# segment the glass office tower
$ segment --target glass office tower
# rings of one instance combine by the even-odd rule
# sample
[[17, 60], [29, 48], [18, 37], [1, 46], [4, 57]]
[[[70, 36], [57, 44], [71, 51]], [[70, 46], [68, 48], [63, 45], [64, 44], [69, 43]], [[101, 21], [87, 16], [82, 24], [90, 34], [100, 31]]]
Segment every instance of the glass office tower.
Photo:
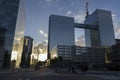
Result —
[[114, 32], [112, 19], [111, 12], [106, 10], [97, 9], [97, 10], [90, 15], [89, 15], [85, 21], [85, 24], [94, 25], [98, 26], [97, 27], [97, 30], [93, 30], [85, 29], [85, 38], [86, 46], [89, 47], [102, 47], [114, 45], [116, 43], [115, 41], [115, 37]]
[[[10, 67], [10, 60], [13, 47], [13, 42], [15, 41], [14, 38], [15, 40], [14, 36], [17, 36], [18, 34], [22, 34], [20, 35], [19, 35], [19, 39], [22, 35], [23, 36], [24, 32], [24, 23], [25, 25], [24, 20], [25, 22], [24, 17], [19, 18], [21, 17], [19, 16], [24, 16], [24, 10], [21, 9], [25, 6], [21, 5], [23, 4], [22, 0], [0, 0], [0, 26], [1, 26], [7, 30], [5, 40], [5, 44], [4, 42], [5, 47], [3, 48], [5, 48], [4, 52], [4, 56], [3, 59], [4, 57], [3, 67], [5, 68]], [[18, 38], [18, 37], [16, 38], [17, 40]]]
[[1, 27], [0, 28], [0, 68], [2, 68], [2, 66], [4, 59], [3, 60], [4, 54], [4, 48], [5, 36], [7, 35], [5, 35], [7, 31], [5, 28]]
[[48, 45], [48, 58], [50, 58], [50, 54], [49, 56], [51, 50], [56, 46], [59, 45], [74, 45], [75, 44], [74, 35], [74, 18], [70, 17], [61, 16], [55, 15], [51, 15], [49, 19], [49, 30]]

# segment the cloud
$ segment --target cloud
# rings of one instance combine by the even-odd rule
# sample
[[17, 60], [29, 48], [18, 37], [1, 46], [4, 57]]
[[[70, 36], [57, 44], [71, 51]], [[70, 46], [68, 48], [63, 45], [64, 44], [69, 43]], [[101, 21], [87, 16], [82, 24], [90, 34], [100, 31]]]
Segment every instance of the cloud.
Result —
[[17, 37], [13, 38], [18, 41], [22, 40], [21, 39], [19, 36], [19, 38]]
[[44, 40], [44, 43], [47, 44], [48, 42], [48, 40]]
[[68, 16], [72, 15], [72, 11], [70, 10], [65, 14]]
[[70, 10], [65, 14], [68, 16], [72, 15], [72, 11]]
[[73, 13], [70, 9], [66, 14], [67, 16], [71, 16], [74, 17], [76, 23], [84, 23], [85, 18], [85, 14], [80, 12], [77, 13]]
[[17, 32], [17, 35], [23, 35], [24, 33], [24, 31], [21, 31]]
[[43, 34], [44, 33], [41, 29], [40, 32], [40, 34]]
[[85, 14], [80, 14], [80, 12], [76, 14], [74, 14], [74, 16], [75, 22], [80, 23], [84, 23], [85, 18]]
[[114, 27], [115, 34], [115, 38], [120, 39], [120, 23], [118, 22], [116, 21], [118, 21], [117, 16], [116, 14], [112, 14], [113, 23]]
[[75, 40], [75, 44], [79, 46], [85, 46], [85, 35], [81, 35]]
[[45, 33], [44, 34], [44, 35], [47, 39], [48, 35]]
[[116, 18], [116, 14], [112, 14], [112, 19], [115, 20]]
[[46, 34], [43, 30], [41, 30], [38, 32], [46, 38], [48, 38], [47, 32]]
[[113, 24], [114, 24], [115, 37], [119, 39], [120, 39], [120, 23], [119, 23], [116, 21], [115, 20]]

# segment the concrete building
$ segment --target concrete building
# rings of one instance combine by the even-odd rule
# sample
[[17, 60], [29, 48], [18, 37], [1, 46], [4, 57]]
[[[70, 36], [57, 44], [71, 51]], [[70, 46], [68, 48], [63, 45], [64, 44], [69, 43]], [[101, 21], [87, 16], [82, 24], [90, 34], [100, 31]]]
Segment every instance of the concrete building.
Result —
[[[24, 25], [25, 21], [24, 23], [25, 19], [24, 21], [25, 16], [23, 15], [25, 15], [24, 12], [24, 4], [22, 0], [0, 0], [0, 26], [1, 26], [6, 29], [7, 29], [5, 42], [4, 45], [5, 50], [4, 52], [5, 56], [4, 54], [4, 60], [3, 67], [5, 68], [9, 68], [10, 66], [10, 60], [11, 56], [14, 43], [15, 39], [19, 39], [17, 38], [21, 39], [19, 38], [22, 37], [24, 34]], [[18, 37], [17, 34], [20, 34]], [[16, 38], [15, 37], [16, 35]]]
[[104, 65], [105, 63], [105, 48], [101, 48], [87, 47], [73, 46], [69, 46], [71, 45], [67, 46], [69, 45], [59, 45], [57, 46], [51, 50], [51, 59], [56, 59], [54, 58], [62, 57], [63, 61], [68, 61], [68, 63], [75, 63], [82, 64], [86, 64], [92, 67], [98, 67], [98, 66], [100, 67]]
[[23, 49], [22, 54], [20, 66], [23, 67], [30, 67], [30, 62], [32, 51], [33, 43], [33, 39], [31, 37], [27, 36], [25, 36], [24, 39]]

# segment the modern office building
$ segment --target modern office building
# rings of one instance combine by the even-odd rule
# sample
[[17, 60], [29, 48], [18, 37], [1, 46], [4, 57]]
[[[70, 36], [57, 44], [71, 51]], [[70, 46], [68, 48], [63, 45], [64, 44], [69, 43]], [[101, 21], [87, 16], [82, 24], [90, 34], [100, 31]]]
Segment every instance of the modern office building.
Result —
[[0, 68], [2, 68], [4, 60], [4, 50], [5, 52], [4, 44], [6, 35], [5, 35], [7, 31], [5, 28], [0, 27]]
[[51, 50], [51, 59], [56, 59], [54, 58], [62, 57], [63, 62], [64, 61], [68, 61], [69, 62], [64, 64], [72, 63], [85, 64], [86, 64], [92, 67], [96, 67], [100, 66], [99, 67], [104, 65], [105, 63], [105, 48], [101, 48], [87, 47], [74, 46], [70, 45], [57, 45], [56, 47]]
[[1, 48], [3, 45], [4, 47], [5, 37], [7, 30], [5, 28], [1, 27], [0, 28], [0, 44]]
[[105, 62], [105, 48], [96, 47], [98, 48], [92, 47], [87, 47], [73, 46], [72, 49], [73, 53], [72, 54], [72, 61], [75, 62], [80, 62], [80, 64], [86, 64], [91, 67], [95, 67], [95, 68], [104, 66]]
[[58, 45], [56, 46], [51, 50], [50, 54], [51, 54], [50, 58], [53, 59], [60, 57], [62, 57], [64, 61], [65, 60], [71, 60], [72, 48], [72, 46], [70, 45]]
[[[6, 37], [4, 44], [5, 44], [4, 48], [5, 48], [3, 67], [5, 68], [10, 67], [10, 59], [14, 43], [15, 39], [20, 39], [20, 37], [24, 35], [24, 31], [25, 21], [24, 23], [25, 19], [24, 21], [25, 16], [24, 11], [25, 13], [24, 8], [24, 2], [21, 0], [0, 0], [0, 26], [1, 26], [6, 29], [7, 29], [6, 35], [5, 39]], [[20, 36], [17, 36], [18, 35]]]
[[75, 44], [74, 35], [74, 19], [70, 17], [67, 17], [55, 15], [51, 15], [49, 19], [49, 29], [48, 44], [48, 59], [50, 56], [50, 52], [54, 46], [61, 45], [74, 45]]
[[49, 21], [49, 28], [48, 45], [48, 59], [50, 55], [50, 52], [54, 46], [61, 45], [75, 45], [74, 34], [74, 28], [84, 28], [85, 30], [85, 41], [86, 47], [102, 47], [111, 46], [115, 44], [116, 43], [115, 41], [115, 37], [114, 32], [112, 19], [111, 12], [109, 11], [98, 9], [96, 11], [91, 14], [87, 16], [85, 21], [84, 24], [78, 23], [74, 23], [74, 18], [61, 16], [53, 15], [50, 16]]
[[87, 47], [98, 47], [103, 46], [101, 47], [106, 46], [111, 46], [115, 44], [116, 42], [115, 43], [115, 38], [113, 26], [112, 17], [111, 12], [106, 10], [97, 9], [97, 10], [88, 16], [85, 21], [85, 24], [94, 25], [96, 25], [97, 29], [98, 30], [95, 30], [85, 29], [85, 42]]
[[24, 41], [22, 54], [20, 66], [23, 67], [30, 67], [30, 63], [32, 51], [33, 43], [33, 39], [29, 36], [24, 36]]

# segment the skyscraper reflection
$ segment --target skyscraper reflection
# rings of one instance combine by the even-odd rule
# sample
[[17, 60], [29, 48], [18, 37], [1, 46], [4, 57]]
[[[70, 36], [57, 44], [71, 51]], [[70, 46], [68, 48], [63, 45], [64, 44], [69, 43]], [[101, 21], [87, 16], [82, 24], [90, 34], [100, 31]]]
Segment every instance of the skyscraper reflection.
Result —
[[[23, 38], [24, 32], [24, 27], [25, 21], [24, 17], [25, 19], [24, 8], [24, 4], [22, 0], [0, 0], [0, 26], [1, 26], [7, 30], [4, 43], [4, 49], [5, 47], [4, 52], [4, 60], [3, 65], [2, 63], [3, 68], [9, 68], [10, 66], [10, 61], [12, 50], [14, 50], [13, 45], [16, 44], [22, 44], [17, 41], [17, 40], [21, 38], [22, 36]], [[18, 52], [20, 52], [19, 50]]]

